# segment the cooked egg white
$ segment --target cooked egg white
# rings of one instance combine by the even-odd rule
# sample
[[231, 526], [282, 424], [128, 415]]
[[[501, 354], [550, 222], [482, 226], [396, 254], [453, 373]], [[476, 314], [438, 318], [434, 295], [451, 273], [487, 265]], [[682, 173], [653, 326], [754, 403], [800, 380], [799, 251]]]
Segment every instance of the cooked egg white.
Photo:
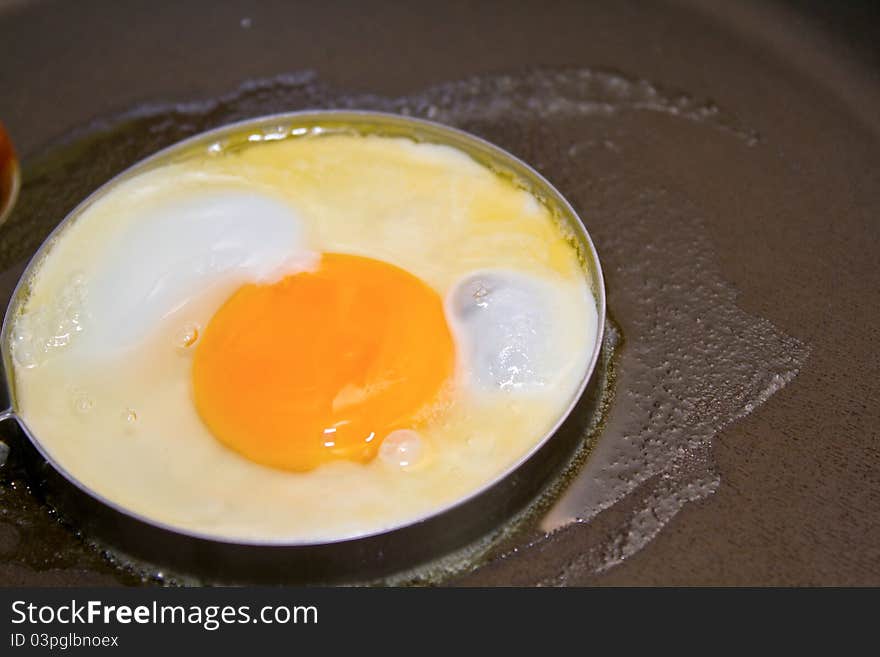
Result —
[[[11, 331], [17, 412], [57, 462], [100, 495], [142, 516], [184, 530], [245, 541], [311, 541], [354, 537], [388, 528], [435, 511], [481, 488], [532, 449], [570, 404], [589, 362], [597, 330], [596, 305], [569, 234], [535, 198], [454, 148], [394, 138], [326, 135], [255, 144], [218, 155], [207, 152], [161, 163], [120, 183], [84, 210], [56, 239], [34, 272], [26, 302]], [[313, 425], [324, 433], [321, 443], [290, 447], [286, 437]], [[364, 385], [341, 384], [324, 370], [338, 371]]]

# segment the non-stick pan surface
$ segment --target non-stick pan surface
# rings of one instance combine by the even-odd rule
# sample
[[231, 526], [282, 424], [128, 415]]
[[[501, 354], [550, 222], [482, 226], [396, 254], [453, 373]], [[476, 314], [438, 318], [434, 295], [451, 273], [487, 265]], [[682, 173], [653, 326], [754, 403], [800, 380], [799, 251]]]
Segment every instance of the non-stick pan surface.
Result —
[[[6, 2], [0, 9], [0, 114], [26, 163], [20, 205], [0, 234], [2, 282], [13, 284], [28, 250], [67, 210], [118, 169], [201, 126], [274, 111], [336, 106], [406, 112], [459, 126], [495, 141], [538, 168], [573, 202], [593, 236], [605, 267], [609, 310], [619, 328], [613, 399], [584, 470], [592, 483], [578, 478], [539, 519], [451, 580], [463, 584], [880, 584], [880, 397], [878, 339], [880, 221], [880, 89], [870, 5], [789, 9], [778, 5], [713, 3], [375, 3], [367, 13], [354, 3], [181, 3], [156, 11], [154, 3]], [[38, 477], [21, 475], [14, 451], [0, 473], [0, 582], [7, 584], [134, 582], [138, 577], [113, 565], [47, 509]]]

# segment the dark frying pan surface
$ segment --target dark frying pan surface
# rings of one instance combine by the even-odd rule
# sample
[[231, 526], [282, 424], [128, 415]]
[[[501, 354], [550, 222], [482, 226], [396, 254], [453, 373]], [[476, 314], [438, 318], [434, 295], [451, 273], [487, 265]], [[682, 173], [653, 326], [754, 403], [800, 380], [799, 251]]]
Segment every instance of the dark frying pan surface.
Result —
[[[581, 211], [607, 269], [609, 308], [622, 330], [615, 401], [587, 467], [599, 483], [577, 481], [556, 506], [495, 551], [495, 559], [453, 581], [471, 584], [879, 584], [880, 569], [880, 450], [878, 446], [877, 263], [880, 232], [880, 88], [870, 36], [842, 37], [872, 11], [859, 4], [808, 19], [768, 9], [628, 5], [590, 7], [578, 2], [404, 8], [381, 3], [355, 20], [344, 17], [356, 8], [340, 3], [189, 4], [156, 12], [150, 3], [12, 3], [0, 11], [0, 62], [0, 103], [0, 114], [31, 166], [19, 211], [0, 233], [1, 287], [8, 290], [22, 261], [54, 222], [101, 181], [161, 145], [226, 120], [278, 110], [347, 105], [419, 114], [458, 125], [494, 140], [539, 167]], [[38, 481], [14, 456], [0, 475], [0, 583], [136, 583], [138, 578], [113, 566], [46, 511]], [[312, 69], [316, 73], [241, 87], [242, 82]], [[535, 546], [507, 555], [504, 551], [536, 539]], [[214, 103], [173, 105], [203, 98]], [[563, 528], [546, 538], [542, 529]], [[590, 522], [567, 524], [576, 515]]]

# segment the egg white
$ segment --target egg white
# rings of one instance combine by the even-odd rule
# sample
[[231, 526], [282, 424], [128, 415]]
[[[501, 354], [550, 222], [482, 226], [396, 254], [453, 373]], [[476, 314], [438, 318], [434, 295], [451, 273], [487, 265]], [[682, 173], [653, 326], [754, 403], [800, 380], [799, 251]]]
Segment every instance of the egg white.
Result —
[[[160, 164], [123, 182], [86, 209], [56, 240], [30, 281], [30, 295], [12, 331], [18, 413], [54, 458], [93, 490], [128, 509], [177, 528], [238, 540], [293, 541], [340, 539], [375, 532], [430, 513], [478, 489], [528, 452], [572, 401], [590, 357], [597, 330], [596, 305], [568, 234], [535, 198], [453, 148], [382, 137], [321, 136], [258, 144], [220, 156], [208, 154]], [[366, 465], [334, 461], [307, 473], [292, 473], [257, 465], [224, 447], [208, 432], [193, 407], [190, 385], [191, 350], [181, 346], [179, 336], [188, 326], [204, 327], [225, 299], [243, 282], [271, 280], [315, 265], [320, 252], [353, 253], [391, 262], [422, 278], [446, 299], [447, 317], [455, 335], [458, 365], [452, 398], [420, 431], [424, 445], [419, 462], [396, 468], [378, 459]], [[509, 300], [474, 320], [457, 315], [453, 301], [467, 280], [489, 273], [508, 288]], [[511, 345], [492, 343], [519, 331], [521, 358], [535, 365], [518, 385], [503, 386], [479, 363]], [[511, 304], [528, 300], [527, 321], [508, 330]]]

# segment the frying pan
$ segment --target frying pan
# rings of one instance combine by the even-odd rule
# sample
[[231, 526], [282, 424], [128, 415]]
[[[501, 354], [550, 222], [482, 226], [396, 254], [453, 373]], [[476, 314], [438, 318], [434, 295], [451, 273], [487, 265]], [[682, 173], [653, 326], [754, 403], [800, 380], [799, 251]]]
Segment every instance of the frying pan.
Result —
[[[797, 373], [753, 411], [717, 424], [708, 451], [717, 483], [709, 494], [686, 499], [670, 516], [638, 516], [639, 502], [664, 482], [662, 473], [639, 484], [631, 494], [537, 542], [533, 535], [478, 568], [467, 569], [455, 583], [674, 584], [880, 584], [880, 499], [878, 425], [877, 253], [880, 249], [880, 98], [877, 8], [870, 3], [603, 3], [573, 3], [427, 4], [417, 7], [378, 2], [366, 13], [347, 3], [188, 3], [156, 12], [150, 3], [8, 2], [0, 11], [0, 61], [17, 63], [0, 69], [0, 112], [26, 165], [20, 204], [34, 203], [27, 171], [47, 143], [97, 125], [91, 122], [146, 103], [189, 101], [221, 96], [247, 80], [312, 69], [327, 84], [354, 94], [398, 97], [474, 75], [578, 67], [615, 71], [703, 101], [759, 135], [754, 147], [722, 139], [674, 114], [637, 111], [549, 129], [516, 114], [464, 126], [517, 154], [552, 179], [585, 219], [606, 265], [609, 308], [627, 338], [618, 363], [617, 393], [597, 451], [626, 439], [626, 403], [634, 394], [651, 396], [633, 381], [637, 357], [652, 345], [641, 331], [631, 259], [636, 242], [656, 244], [657, 266], [644, 280], [664, 282], [663, 262], [674, 263], [668, 230], [686, 213], [703, 236], [702, 261], [723, 279], [739, 309], [800, 341], [809, 357], [797, 360]], [[0, 580], [10, 583], [133, 581], [76, 543], [76, 527], [60, 528], [41, 506], [15, 494], [25, 516], [7, 513], [0, 537]], [[22, 234], [0, 245], [0, 258], [8, 268], [20, 263]], [[651, 539], [630, 550], [623, 528], [630, 517], [642, 519], [638, 530]], [[633, 204], [649, 186], [655, 210], [633, 224]], [[98, 180], [77, 199], [67, 199], [67, 211], [104, 180]], [[687, 197], [687, 203], [663, 206], [671, 198]], [[568, 568], [595, 560], [602, 567]]]

